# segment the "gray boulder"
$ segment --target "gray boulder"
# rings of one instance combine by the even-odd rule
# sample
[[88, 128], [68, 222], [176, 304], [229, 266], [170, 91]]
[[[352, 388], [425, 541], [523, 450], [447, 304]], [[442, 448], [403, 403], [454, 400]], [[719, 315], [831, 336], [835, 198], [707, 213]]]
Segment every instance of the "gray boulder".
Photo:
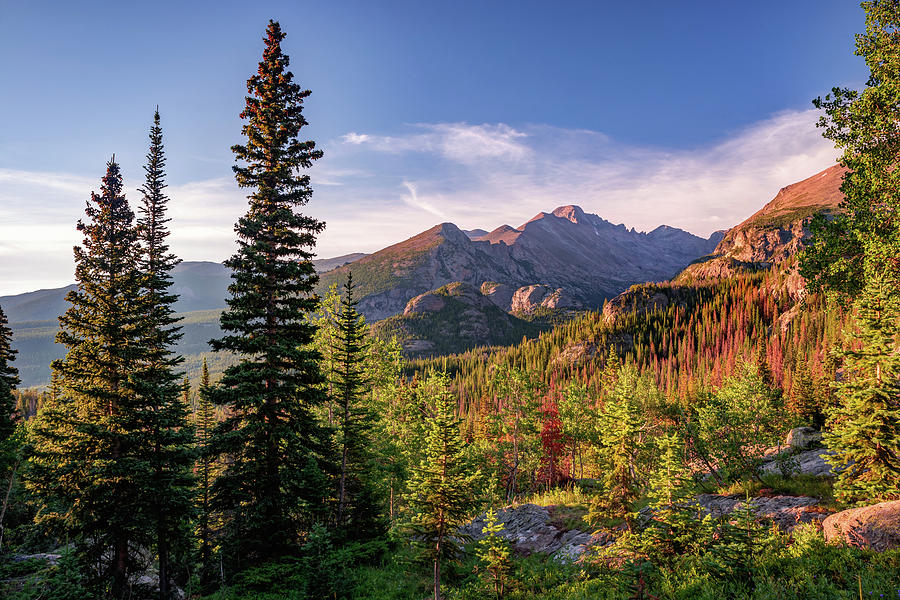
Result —
[[810, 449], [814, 446], [820, 444], [822, 440], [822, 433], [810, 427], [799, 427], [793, 429], [788, 433], [785, 444], [792, 448], [800, 450], [806, 450]]
[[900, 547], [900, 500], [896, 500], [838, 512], [825, 519], [823, 523], [823, 530], [826, 541], [839, 542], [863, 548], [868, 548], [879, 552]]
[[[521, 504], [497, 510], [497, 522], [503, 525], [503, 529], [498, 535], [507, 540], [517, 553], [525, 555], [540, 553], [552, 555], [559, 560], [569, 562], [576, 560], [585, 550], [587, 546], [597, 543], [604, 543], [611, 540], [596, 538], [592, 535], [576, 529], [565, 529], [551, 523], [551, 513], [548, 508], [530, 504]], [[482, 515], [460, 529], [460, 533], [475, 541], [485, 538], [483, 532], [486, 515]]]
[[[812, 522], [820, 522], [826, 518], [827, 514], [819, 505], [819, 499], [806, 496], [790, 496], [776, 495], [774, 496], [762, 496], [750, 499], [750, 503], [757, 517], [770, 520], [784, 531], [791, 531], [797, 524]], [[747, 500], [744, 495], [733, 495], [725, 496], [713, 494], [699, 494], [694, 501], [704, 512], [715, 518], [729, 515]]]
[[764, 474], [807, 475], [822, 477], [833, 477], [835, 474], [832, 466], [824, 460], [831, 453], [826, 449], [820, 448], [797, 453], [789, 456], [777, 455], [766, 460], [760, 467], [760, 472]]

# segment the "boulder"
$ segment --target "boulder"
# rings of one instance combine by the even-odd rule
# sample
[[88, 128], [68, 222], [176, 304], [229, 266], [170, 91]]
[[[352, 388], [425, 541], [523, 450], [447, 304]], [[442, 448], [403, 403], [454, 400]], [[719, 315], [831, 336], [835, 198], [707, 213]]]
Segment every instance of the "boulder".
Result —
[[815, 445], [820, 444], [822, 440], [822, 433], [810, 427], [799, 427], [791, 430], [788, 434], [785, 443], [788, 446], [800, 450], [807, 450], [811, 448]]
[[[517, 553], [525, 555], [540, 553], [552, 555], [561, 561], [570, 562], [578, 558], [585, 550], [587, 546], [596, 543], [606, 543], [612, 540], [600, 539], [576, 529], [563, 529], [551, 523], [551, 513], [548, 508], [532, 504], [522, 504], [504, 508], [497, 511], [497, 522], [503, 525], [503, 529], [498, 535], [507, 540]], [[486, 515], [482, 515], [460, 529], [460, 533], [475, 541], [485, 538], [483, 531]]]
[[788, 475], [808, 475], [820, 477], [833, 477], [835, 473], [833, 468], [825, 459], [830, 453], [827, 449], [817, 448], [785, 457], [773, 456], [760, 466], [760, 472], [764, 474], [782, 474], [782, 465], [784, 465]]
[[841, 542], [854, 546], [871, 549], [880, 552], [890, 549], [900, 547], [900, 499], [843, 511], [834, 514], [825, 519], [823, 523], [823, 530], [826, 541]]
[[[794, 496], [774, 495], [751, 498], [750, 502], [757, 517], [770, 520], [784, 531], [791, 531], [797, 524], [812, 522], [820, 522], [827, 517], [827, 512], [820, 506], [817, 498], [805, 496]], [[699, 494], [694, 501], [705, 513], [715, 518], [728, 515], [738, 508], [747, 498], [742, 495], [733, 495], [725, 496], [713, 494]]]

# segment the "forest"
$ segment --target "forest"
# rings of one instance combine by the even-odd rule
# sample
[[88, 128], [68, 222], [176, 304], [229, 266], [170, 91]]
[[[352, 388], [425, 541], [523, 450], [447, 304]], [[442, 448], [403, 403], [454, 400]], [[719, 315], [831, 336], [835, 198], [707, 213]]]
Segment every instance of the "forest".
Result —
[[[778, 264], [705, 281], [685, 277], [634, 286], [613, 306], [503, 333], [522, 342], [427, 358], [407, 359], [396, 336], [376, 334], [356, 309], [360, 293], [353, 272], [319, 298], [312, 259], [325, 223], [300, 211], [313, 196], [308, 170], [324, 153], [303, 134], [305, 89], [294, 80], [280, 23], [269, 21], [258, 71], [248, 79], [240, 143], [233, 146], [235, 181], [247, 192], [248, 208], [235, 225], [237, 252], [225, 263], [233, 275], [209, 361], [189, 378], [172, 348], [181, 335], [170, 272], [180, 260], [170, 251], [166, 159], [160, 111], [153, 115], [140, 198], [132, 209], [115, 154], [76, 226], [83, 242], [74, 249], [75, 286], [55, 338], [68, 352], [53, 364], [48, 388], [19, 390], [11, 329], [0, 309], [0, 594], [10, 599], [459, 599], [900, 598], [900, 172], [895, 168], [900, 149], [900, 2], [869, 1], [857, 49], [872, 73], [863, 91], [839, 88], [817, 100], [824, 135], [842, 150], [844, 200], [837, 214], [804, 215], [812, 235], [801, 254]], [[844, 512], [877, 508], [889, 519], [884, 530], [828, 529]]]

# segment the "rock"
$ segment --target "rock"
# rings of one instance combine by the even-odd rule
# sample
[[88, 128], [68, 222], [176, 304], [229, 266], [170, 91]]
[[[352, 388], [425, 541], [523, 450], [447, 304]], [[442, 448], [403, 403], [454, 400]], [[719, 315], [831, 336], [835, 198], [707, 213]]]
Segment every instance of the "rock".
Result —
[[502, 310], [508, 313], [511, 309], [512, 299], [515, 292], [513, 288], [506, 284], [494, 282], [485, 282], [480, 286], [481, 293]]
[[900, 547], [900, 499], [843, 511], [834, 514], [825, 519], [823, 526], [825, 541], [840, 542], [863, 548], [869, 548], [878, 552]]
[[41, 560], [46, 561], [51, 565], [56, 565], [62, 555], [51, 553], [38, 553], [36, 554], [28, 554], [26, 555], [16, 554], [11, 557], [12, 562], [21, 562], [34, 559], [35, 560]]
[[[835, 473], [833, 467], [824, 460], [831, 453], [826, 449], [820, 448], [798, 453], [781, 459], [789, 462], [781, 463], [786, 465], [787, 475], [808, 475], [822, 477], [833, 477]], [[760, 466], [760, 472], [764, 474], [782, 474], [782, 469], [778, 457], [774, 456]]]
[[531, 285], [519, 288], [513, 296], [511, 303], [511, 310], [515, 313], [529, 312], [540, 306], [542, 301], [552, 292], [551, 288], [545, 285]]
[[[589, 545], [607, 543], [611, 541], [602, 536], [596, 537], [576, 529], [566, 530], [551, 524], [551, 513], [547, 508], [531, 504], [522, 504], [497, 510], [497, 522], [503, 525], [503, 530], [497, 535], [509, 541], [515, 551], [522, 554], [542, 553], [552, 555], [562, 561], [570, 562], [578, 558]], [[482, 515], [460, 529], [460, 532], [475, 541], [485, 538], [482, 532], [485, 522], [485, 515]]]
[[[751, 498], [750, 502], [757, 517], [771, 520], [775, 524], [784, 531], [790, 531], [799, 523], [820, 522], [827, 517], [827, 512], [820, 506], [817, 498], [805, 496], [792, 496], [777, 495]], [[725, 496], [713, 494], [700, 494], [694, 499], [694, 503], [702, 508], [704, 512], [716, 518], [730, 514], [747, 499], [741, 495], [733, 495]]]
[[788, 434], [785, 443], [786, 445], [799, 450], [807, 450], [822, 441], [822, 433], [811, 427], [799, 427], [791, 430]]
[[433, 292], [426, 292], [411, 299], [407, 304], [403, 313], [405, 315], [426, 313], [427, 312], [438, 312], [444, 307], [445, 301], [438, 295]]

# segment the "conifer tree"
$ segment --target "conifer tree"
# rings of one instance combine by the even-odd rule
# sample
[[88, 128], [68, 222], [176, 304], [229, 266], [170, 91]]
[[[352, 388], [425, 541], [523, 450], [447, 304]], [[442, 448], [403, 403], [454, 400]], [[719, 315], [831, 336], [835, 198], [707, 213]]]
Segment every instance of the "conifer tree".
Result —
[[172, 551], [184, 565], [189, 548], [190, 520], [193, 510], [193, 481], [191, 470], [194, 460], [192, 451], [193, 433], [188, 425], [188, 407], [182, 398], [182, 386], [177, 368], [184, 360], [170, 349], [182, 337], [173, 306], [177, 298], [171, 291], [173, 269], [180, 262], [169, 250], [167, 239], [169, 235], [167, 211], [168, 198], [165, 193], [165, 158], [159, 112], [157, 108], [150, 132], [150, 146], [147, 158], [138, 225], [141, 253], [139, 265], [143, 298], [142, 318], [139, 324], [144, 354], [134, 376], [140, 403], [136, 408], [146, 434], [146, 455], [152, 464], [153, 474], [149, 499], [155, 525], [161, 599], [169, 598], [173, 574], [170, 568]]
[[201, 379], [198, 395], [198, 403], [195, 421], [195, 441], [198, 455], [197, 468], [197, 480], [198, 488], [197, 499], [199, 516], [197, 530], [199, 546], [200, 570], [199, 574], [201, 590], [205, 593], [212, 592], [211, 585], [214, 578], [212, 562], [212, 513], [210, 501], [211, 486], [217, 474], [215, 458], [210, 449], [210, 437], [215, 425], [215, 418], [212, 398], [214, 391], [211, 385], [207, 363], [204, 358], [202, 365]]
[[830, 414], [825, 443], [834, 453], [826, 458], [838, 472], [836, 490], [839, 496], [849, 499], [900, 498], [900, 355], [894, 349], [900, 329], [897, 318], [900, 313], [900, 296], [895, 292], [900, 281], [874, 278], [867, 283], [857, 304], [857, 337], [861, 342], [861, 348], [844, 350], [845, 379], [836, 387], [843, 402]]
[[471, 492], [480, 473], [469, 471], [465, 462], [463, 444], [460, 432], [461, 420], [455, 415], [455, 402], [451, 392], [449, 379], [445, 373], [433, 373], [421, 384], [429, 393], [432, 411], [428, 418], [423, 461], [414, 470], [409, 486], [410, 492], [407, 499], [412, 515], [408, 529], [414, 544], [421, 548], [423, 554], [433, 565], [434, 600], [440, 600], [441, 574], [441, 561], [456, 551], [455, 537], [458, 529], [464, 522], [475, 501]]
[[22, 450], [21, 435], [16, 435], [16, 399], [13, 392], [19, 383], [18, 370], [12, 365], [17, 351], [12, 348], [12, 331], [9, 327], [6, 315], [0, 307], [0, 477], [9, 482], [0, 489], [3, 498], [0, 502], [0, 552], [2, 550], [5, 528], [4, 520], [21, 459]]
[[34, 495], [41, 500], [37, 521], [55, 526], [70, 539], [95, 591], [118, 599], [125, 596], [130, 575], [143, 566], [135, 549], [152, 546], [156, 529], [147, 502], [152, 469], [145, 456], [147, 446], [137, 387], [142, 384], [133, 375], [143, 355], [141, 340], [144, 303], [137, 230], [133, 225], [134, 216], [122, 192], [122, 177], [114, 158], [108, 163], [100, 194], [93, 193], [85, 209], [87, 221], [79, 221], [77, 228], [84, 235], [83, 246], [74, 247], [77, 287], [66, 296], [71, 306], [61, 318], [57, 341], [69, 348], [65, 358], [52, 363], [57, 385], [56, 398], [45, 403], [32, 428], [32, 452], [27, 483]]
[[341, 299], [332, 351], [336, 364], [334, 375], [334, 393], [339, 411], [339, 436], [338, 441], [341, 452], [341, 460], [338, 490], [338, 523], [342, 526], [351, 524], [357, 535], [365, 533], [372, 534], [372, 522], [377, 511], [373, 496], [371, 459], [373, 427], [375, 418], [366, 402], [367, 398], [366, 389], [368, 384], [364, 361], [367, 348], [367, 327], [363, 318], [356, 310], [358, 302], [353, 295], [355, 287], [349, 273]]
[[246, 142], [232, 147], [238, 163], [233, 167], [239, 186], [250, 189], [248, 212], [237, 222], [238, 250], [225, 264], [233, 271], [227, 307], [219, 319], [225, 336], [212, 342], [214, 350], [233, 352], [240, 362], [226, 370], [216, 390], [216, 402], [227, 406], [229, 414], [213, 433], [213, 450], [227, 456], [227, 467], [213, 485], [213, 507], [227, 516], [224, 541], [237, 569], [297, 551], [301, 536], [323, 515], [326, 476], [334, 470], [327, 432], [316, 420], [312, 411], [325, 402], [317, 352], [309, 347], [315, 328], [305, 318], [319, 303], [313, 292], [317, 277], [311, 261], [316, 235], [324, 229], [324, 224], [295, 210], [309, 201], [312, 193], [309, 176], [297, 174], [323, 155], [313, 141], [299, 141], [298, 135], [307, 122], [302, 114], [303, 100], [310, 94], [295, 83], [280, 44], [285, 36], [277, 22], [268, 23], [264, 54], [257, 73], [248, 80], [248, 95], [241, 115]]
[[19, 383], [18, 370], [12, 365], [17, 351], [11, 347], [13, 334], [8, 325], [7, 317], [0, 307], [0, 444], [10, 437], [14, 431], [16, 426], [14, 417], [16, 402], [13, 392]]

